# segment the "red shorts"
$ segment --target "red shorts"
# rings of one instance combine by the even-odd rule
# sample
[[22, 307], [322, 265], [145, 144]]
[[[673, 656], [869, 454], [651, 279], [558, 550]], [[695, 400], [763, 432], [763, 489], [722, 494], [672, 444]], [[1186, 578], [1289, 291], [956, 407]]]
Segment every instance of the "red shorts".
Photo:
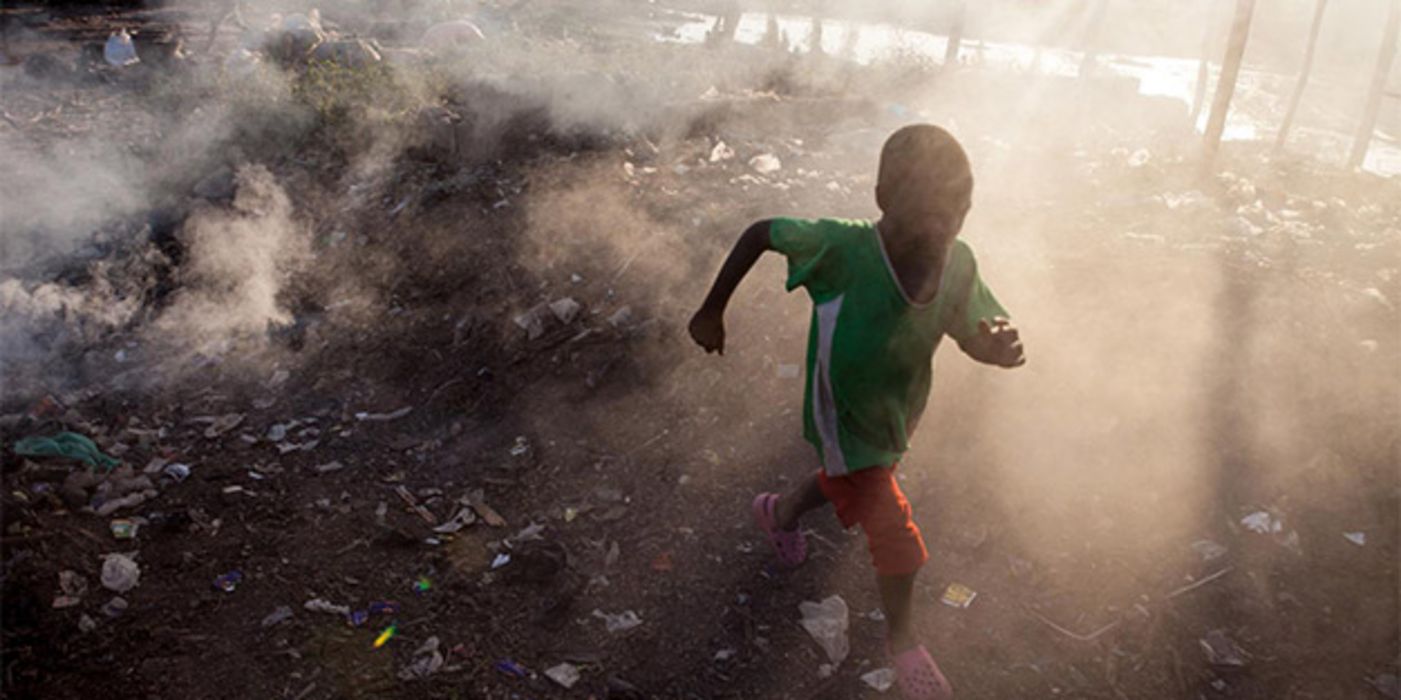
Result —
[[865, 532], [877, 574], [884, 576], [900, 576], [914, 574], [928, 559], [928, 553], [920, 532], [912, 519], [912, 508], [895, 480], [895, 466], [867, 468], [845, 476], [829, 477], [819, 469], [818, 480], [822, 493], [835, 507], [838, 518], [846, 529], [859, 524]]

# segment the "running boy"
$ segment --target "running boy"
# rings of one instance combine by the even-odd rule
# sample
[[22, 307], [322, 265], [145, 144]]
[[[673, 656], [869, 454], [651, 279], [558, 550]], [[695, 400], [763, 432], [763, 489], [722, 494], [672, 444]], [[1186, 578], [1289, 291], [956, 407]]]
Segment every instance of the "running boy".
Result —
[[930, 388], [932, 356], [943, 334], [952, 336], [964, 352], [979, 362], [1011, 368], [1026, 362], [1017, 330], [1003, 317], [1007, 314], [979, 277], [971, 248], [956, 237], [971, 206], [972, 174], [967, 156], [956, 140], [940, 127], [920, 124], [901, 128], [885, 142], [881, 155], [875, 196], [883, 217], [878, 221], [772, 219], [754, 224], [742, 234], [689, 327], [692, 338], [708, 352], [724, 352], [723, 313], [733, 291], [764, 251], [774, 250], [788, 258], [787, 290], [805, 286], [815, 306], [809, 335], [804, 403], [804, 437], [816, 447], [823, 467], [786, 494], [760, 493], [752, 504], [755, 517], [784, 566], [798, 566], [806, 557], [806, 542], [798, 526], [801, 515], [830, 502], [844, 527], [863, 526], [872, 553], [882, 605], [889, 627], [889, 645], [900, 688], [907, 699], [951, 698], [951, 687], [924, 646], [916, 641], [911, 628], [911, 600], [915, 574], [929, 556], [908, 504], [895, 479], [895, 470], [924, 409]]

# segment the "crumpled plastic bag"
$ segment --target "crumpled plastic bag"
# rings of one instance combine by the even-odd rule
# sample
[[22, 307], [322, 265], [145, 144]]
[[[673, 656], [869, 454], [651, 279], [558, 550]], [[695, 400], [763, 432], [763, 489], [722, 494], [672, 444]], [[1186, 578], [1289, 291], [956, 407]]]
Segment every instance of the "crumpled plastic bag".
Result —
[[140, 62], [133, 42], [130, 35], [125, 28], [110, 35], [104, 49], [104, 58], [110, 65], [120, 67], [131, 65]]
[[802, 615], [801, 625], [821, 646], [834, 666], [839, 665], [849, 654], [849, 640], [847, 634], [849, 623], [849, 608], [840, 595], [833, 595], [818, 603], [807, 601], [800, 603], [799, 607]]
[[104, 587], [118, 593], [125, 593], [138, 585], [141, 571], [139, 565], [128, 556], [118, 553], [108, 554], [104, 561], [101, 572], [101, 581]]

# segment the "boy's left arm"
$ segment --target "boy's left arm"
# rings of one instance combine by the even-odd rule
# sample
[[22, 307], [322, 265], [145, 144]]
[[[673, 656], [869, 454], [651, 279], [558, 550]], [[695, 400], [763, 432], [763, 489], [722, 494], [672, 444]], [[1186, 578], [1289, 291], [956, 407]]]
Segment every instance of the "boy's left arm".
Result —
[[957, 340], [959, 346], [967, 355], [980, 362], [1007, 368], [1013, 368], [1025, 364], [1026, 359], [1023, 345], [1019, 337], [1019, 332], [1006, 317], [997, 316], [991, 319], [983, 318], [978, 320], [976, 333], [969, 337]]
[[954, 337], [962, 351], [978, 362], [1008, 368], [1020, 367], [1026, 361], [1024, 349], [1017, 329], [1008, 318], [1008, 314], [978, 274], [976, 261], [972, 260], [970, 251], [968, 270], [963, 293], [959, 301], [950, 333]]

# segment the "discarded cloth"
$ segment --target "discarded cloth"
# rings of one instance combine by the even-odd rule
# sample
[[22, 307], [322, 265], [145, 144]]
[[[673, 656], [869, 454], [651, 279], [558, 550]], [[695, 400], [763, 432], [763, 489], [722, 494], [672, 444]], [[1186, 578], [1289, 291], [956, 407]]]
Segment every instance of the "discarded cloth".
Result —
[[110, 470], [120, 464], [120, 460], [107, 455], [100, 451], [94, 442], [85, 436], [71, 432], [62, 432], [50, 437], [35, 436], [22, 439], [14, 443], [13, 448], [16, 455], [27, 457], [43, 457], [58, 456], [81, 461], [92, 467], [100, 466]]

